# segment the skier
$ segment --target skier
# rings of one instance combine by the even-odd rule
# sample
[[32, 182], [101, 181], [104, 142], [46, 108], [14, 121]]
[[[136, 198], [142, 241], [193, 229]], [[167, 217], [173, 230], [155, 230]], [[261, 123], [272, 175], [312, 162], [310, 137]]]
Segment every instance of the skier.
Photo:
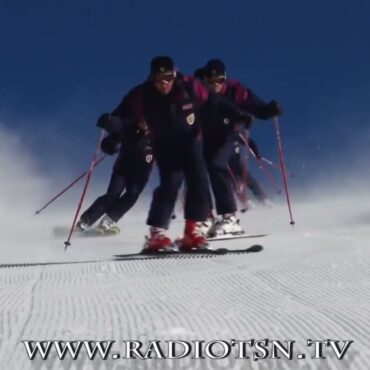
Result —
[[[233, 192], [233, 188], [229, 168], [229, 161], [231, 157], [236, 133], [238, 129], [238, 121], [233, 119], [224, 111], [210, 102], [202, 112], [202, 124], [204, 140], [204, 151], [211, 184], [214, 196], [217, 213], [222, 217], [221, 221], [215, 224], [210, 217], [204, 225], [203, 231], [209, 226], [209, 235], [225, 234], [230, 233], [234, 234], [243, 232], [238, 220], [235, 215], [236, 209], [236, 204]], [[237, 81], [227, 79], [225, 64], [219, 59], [212, 59], [207, 62], [206, 66], [198, 69], [194, 73], [197, 78], [203, 80], [215, 94], [225, 97], [244, 111], [260, 119], [268, 119], [272, 117], [280, 115], [282, 112], [279, 104], [273, 100], [268, 103], [266, 103], [258, 97], [249, 89], [245, 88], [242, 84]], [[249, 129], [251, 120], [241, 125]]]
[[[125, 125], [124, 129], [120, 122], [120, 135], [113, 131], [102, 140], [101, 147], [102, 151], [107, 154], [113, 155], [119, 152], [118, 158], [115, 162], [109, 185], [106, 193], [95, 200], [91, 206], [82, 214], [79, 221], [76, 226], [79, 231], [86, 231], [97, 221], [103, 216], [99, 224], [96, 229], [97, 232], [104, 234], [115, 234], [120, 232], [117, 222], [133, 207], [148, 182], [154, 161], [152, 148], [147, 127], [143, 121], [137, 124]], [[112, 114], [106, 113], [101, 116], [99, 120], [102, 125], [116, 115], [116, 110]]]
[[116, 114], [122, 121], [129, 122], [142, 118], [148, 124], [155, 157], [158, 165], [160, 184], [154, 191], [147, 222], [150, 227], [149, 235], [144, 246], [144, 251], [155, 252], [173, 248], [173, 242], [166, 234], [170, 221], [177, 195], [182, 183], [183, 177], [187, 188], [184, 208], [185, 224], [184, 235], [179, 244], [179, 250], [199, 249], [207, 245], [207, 240], [200, 232], [200, 223], [206, 219], [209, 207], [207, 194], [208, 184], [207, 172], [203, 154], [203, 145], [199, 120], [200, 113], [205, 103], [210, 102], [217, 107], [226, 111], [235, 119], [243, 120], [246, 114], [225, 99], [212, 93], [197, 80], [189, 76], [181, 76], [175, 69], [172, 59], [167, 56], [159, 56], [152, 59], [149, 78], [143, 83], [134, 88], [126, 95], [117, 109]]
[[243, 205], [242, 212], [245, 212], [248, 208], [247, 188], [249, 188], [260, 204], [265, 205], [271, 205], [271, 203], [268, 199], [262, 187], [246, 168], [244, 162], [248, 157], [242, 155], [243, 149], [251, 150], [256, 158], [261, 160], [261, 156], [254, 140], [246, 135], [244, 136], [248, 138], [248, 148], [245, 148], [245, 141], [239, 138], [234, 141], [234, 148], [233, 153], [229, 161], [229, 167], [233, 178], [233, 182], [235, 193], [240, 201]]

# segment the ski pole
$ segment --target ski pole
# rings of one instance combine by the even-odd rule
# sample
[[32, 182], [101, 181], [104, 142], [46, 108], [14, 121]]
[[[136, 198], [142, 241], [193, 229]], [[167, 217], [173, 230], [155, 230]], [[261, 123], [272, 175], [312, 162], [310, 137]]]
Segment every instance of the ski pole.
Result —
[[101, 130], [101, 131], [98, 143], [91, 162], [89, 169], [88, 168], [86, 179], [82, 193], [76, 212], [74, 218], [69, 234], [68, 239], [64, 242], [65, 246], [65, 252], [67, 248], [67, 247], [71, 245], [70, 241], [72, 236], [79, 213], [83, 203], [84, 198], [86, 194], [88, 186], [92, 176], [93, 171], [95, 166], [94, 165], [96, 161], [96, 159], [100, 150], [100, 144], [103, 138], [104, 134], [104, 130]]
[[251, 148], [248, 149], [256, 161], [258, 166], [264, 174], [268, 180], [275, 191], [279, 194], [283, 193], [277, 184], [275, 179], [268, 169], [264, 166], [264, 164], [261, 159], [257, 157]]
[[286, 170], [283, 153], [282, 144], [279, 121], [277, 117], [274, 117], [275, 128], [276, 134], [277, 144], [279, 157], [280, 161], [281, 171], [283, 179], [286, 196], [288, 208], [290, 216], [290, 225], [294, 225], [295, 223], [293, 219], [290, 200]]
[[261, 157], [261, 160], [273, 167], [274, 167], [280, 170], [280, 166], [279, 165], [264, 157]]
[[[83, 173], [69, 184], [69, 185], [55, 196], [43, 206], [39, 209], [40, 210], [35, 211], [34, 215], [38, 215], [39, 214], [52, 203], [63, 194], [73, 186], [84, 177], [87, 173], [87, 171], [86, 171]], [[94, 168], [100, 164], [106, 157], [105, 155], [101, 157], [94, 163]]]

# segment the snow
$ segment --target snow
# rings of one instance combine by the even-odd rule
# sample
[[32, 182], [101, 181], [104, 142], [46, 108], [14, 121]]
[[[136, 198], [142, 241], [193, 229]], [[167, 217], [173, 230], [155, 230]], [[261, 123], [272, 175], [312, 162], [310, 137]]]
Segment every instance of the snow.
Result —
[[[140, 251], [146, 231], [145, 221], [149, 198], [142, 198], [136, 208], [120, 224], [123, 233], [115, 237], [97, 238], [81, 238], [73, 235], [71, 246], [64, 252], [64, 245], [76, 206], [67, 196], [64, 201], [58, 201], [37, 217], [31, 214], [54, 194], [27, 154], [14, 150], [18, 144], [16, 139], [11, 145], [14, 152], [10, 163], [9, 148], [0, 145], [0, 158], [5, 175], [0, 185], [0, 222], [2, 229], [0, 271], [0, 361], [2, 369], [13, 369], [224, 369], [368, 369], [370, 361], [370, 223], [369, 194], [358, 186], [335, 191], [324, 188], [304, 198], [293, 197], [293, 213], [296, 224], [293, 229], [289, 224], [289, 213], [282, 198], [273, 209], [258, 208], [241, 215], [241, 222], [248, 232], [259, 233], [269, 232], [269, 236], [258, 239], [218, 242], [217, 246], [240, 248], [256, 243], [265, 245], [264, 252], [253, 254], [220, 256], [211, 258], [163, 259], [140, 261], [108, 261], [51, 265], [18, 266], [22, 263], [73, 262], [108, 259], [115, 255]], [[59, 360], [54, 350], [48, 360], [28, 359], [23, 340], [115, 340], [114, 353], [123, 351], [123, 341], [136, 340], [146, 345], [153, 340], [209, 341], [234, 339], [241, 341], [266, 339], [295, 342], [294, 359], [267, 359], [256, 361], [249, 359], [237, 359], [232, 355], [222, 360], [184, 358], [180, 360], [148, 359], [102, 359], [97, 356], [91, 362], [84, 353], [76, 360]], [[353, 340], [343, 360], [337, 359], [333, 350], [323, 346], [325, 359], [312, 359], [313, 347], [306, 346], [308, 340]], [[175, 237], [181, 233], [183, 224], [179, 219], [172, 222], [171, 235]], [[65, 233], [55, 235], [55, 227], [65, 227]], [[92, 191], [85, 205], [99, 193]], [[298, 353], [307, 354], [305, 359], [297, 359]]]

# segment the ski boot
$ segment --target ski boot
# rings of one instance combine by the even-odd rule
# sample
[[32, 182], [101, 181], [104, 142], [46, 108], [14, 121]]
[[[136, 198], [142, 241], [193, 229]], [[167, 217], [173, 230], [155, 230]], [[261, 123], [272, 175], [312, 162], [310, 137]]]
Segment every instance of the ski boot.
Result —
[[150, 227], [150, 235], [146, 236], [146, 240], [142, 252], [143, 254], [148, 253], [153, 253], [168, 252], [175, 251], [173, 242], [170, 238], [165, 235], [165, 229], [154, 227]]
[[206, 248], [209, 245], [206, 238], [201, 231], [202, 223], [190, 220], [186, 220], [185, 228], [184, 233], [184, 237], [178, 241], [179, 251], [187, 252], [190, 251], [195, 251]]
[[212, 210], [210, 210], [205, 221], [201, 222], [200, 223], [200, 232], [201, 232], [203, 236], [207, 237], [208, 236], [211, 229], [215, 227], [213, 226], [217, 223], [217, 219], [214, 215]]
[[96, 227], [95, 231], [99, 234], [105, 235], [103, 234], [110, 235], [119, 234], [120, 230], [116, 222], [109, 217], [108, 215], [104, 215], [98, 226]]
[[214, 218], [207, 218], [207, 220], [200, 223], [200, 231], [203, 236], [207, 237], [207, 236], [209, 232], [216, 222], [216, 219]]
[[215, 226], [211, 231], [210, 229], [209, 237], [216, 237], [220, 235], [230, 234], [232, 235], [236, 235], [244, 233], [243, 229], [242, 228], [239, 223], [239, 219], [236, 218], [235, 215], [231, 214], [226, 214], [228, 215], [223, 215], [223, 217]]
[[80, 232], [87, 232], [90, 228], [91, 225], [87, 222], [82, 219], [81, 219], [76, 223], [75, 227], [75, 231]]

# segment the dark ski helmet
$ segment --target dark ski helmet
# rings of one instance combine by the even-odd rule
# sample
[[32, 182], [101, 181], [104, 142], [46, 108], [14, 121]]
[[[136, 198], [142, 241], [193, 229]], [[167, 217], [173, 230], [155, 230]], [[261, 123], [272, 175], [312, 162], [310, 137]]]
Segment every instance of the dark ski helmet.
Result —
[[204, 68], [204, 70], [205, 76], [209, 78], [214, 77], [222, 77], [226, 78], [226, 69], [225, 65], [223, 61], [219, 59], [212, 59], [210, 60], [209, 60]]
[[175, 69], [174, 64], [172, 58], [171, 58], [167, 56], [157, 56], [151, 60], [150, 67], [150, 74], [153, 75], [157, 74], [174, 73]]

